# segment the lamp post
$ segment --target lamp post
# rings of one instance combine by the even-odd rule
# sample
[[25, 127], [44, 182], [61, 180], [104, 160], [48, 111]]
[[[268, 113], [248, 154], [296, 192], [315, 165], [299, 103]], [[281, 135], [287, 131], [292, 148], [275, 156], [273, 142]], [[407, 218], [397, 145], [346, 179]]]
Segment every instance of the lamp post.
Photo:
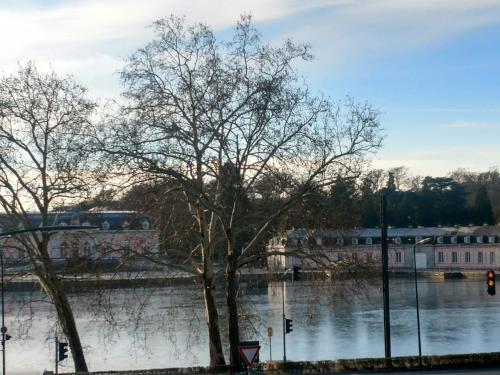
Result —
[[419, 359], [419, 365], [422, 366], [422, 356], [421, 345], [420, 322], [419, 308], [418, 285], [417, 277], [416, 256], [416, 249], [417, 245], [425, 244], [431, 242], [432, 238], [429, 237], [421, 240], [415, 243], [413, 247], [414, 263], [414, 274], [415, 296], [416, 302], [417, 324], [418, 345]]

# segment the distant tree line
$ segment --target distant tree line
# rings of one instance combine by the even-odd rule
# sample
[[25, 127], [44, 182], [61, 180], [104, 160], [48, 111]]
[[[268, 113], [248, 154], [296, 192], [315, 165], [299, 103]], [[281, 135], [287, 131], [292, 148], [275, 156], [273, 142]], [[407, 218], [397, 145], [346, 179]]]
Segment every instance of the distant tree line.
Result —
[[381, 192], [386, 194], [388, 203], [387, 212], [389, 225], [397, 227], [418, 226], [439, 226], [495, 224], [500, 216], [500, 174], [497, 168], [485, 172], [477, 173], [464, 170], [457, 170], [444, 177], [432, 177], [410, 176], [405, 166], [386, 170], [372, 170], [357, 178], [344, 178], [339, 176], [333, 185], [325, 190], [317, 190], [290, 213], [287, 218], [287, 227], [331, 228], [374, 227], [379, 225], [379, 201]]
[[[290, 209], [270, 227], [262, 240], [262, 246], [277, 232], [291, 228], [338, 228], [371, 227], [379, 226], [379, 201], [381, 193], [385, 193], [388, 201], [388, 221], [391, 226], [401, 227], [414, 226], [439, 226], [495, 224], [500, 216], [500, 172], [496, 168], [480, 173], [463, 170], [457, 170], [444, 177], [431, 177], [411, 176], [405, 166], [387, 170], [377, 169], [368, 171], [358, 177], [345, 178], [338, 176], [330, 187], [312, 190], [300, 203]], [[92, 199], [81, 203], [77, 208], [85, 210], [99, 208], [118, 210], [130, 210], [147, 211], [156, 222], [156, 226], [162, 233], [163, 241], [179, 246], [189, 238], [189, 214], [187, 204], [179, 193], [163, 181], [135, 185], [118, 199], [112, 191], [104, 191]], [[270, 178], [263, 178], [259, 180], [253, 193], [244, 192], [241, 198], [244, 208], [247, 229], [250, 230], [260, 218], [270, 216], [282, 203], [283, 199], [279, 194], [293, 186], [293, 177], [284, 173]], [[239, 248], [243, 246], [248, 237], [244, 229], [238, 237]], [[181, 228], [185, 229], [186, 236], [180, 236]]]

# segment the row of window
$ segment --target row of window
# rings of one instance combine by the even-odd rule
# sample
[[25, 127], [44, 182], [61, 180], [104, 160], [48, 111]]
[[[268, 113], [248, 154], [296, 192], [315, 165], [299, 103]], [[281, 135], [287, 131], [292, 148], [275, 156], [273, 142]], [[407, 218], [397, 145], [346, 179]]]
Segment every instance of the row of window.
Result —
[[[347, 257], [351, 257], [355, 260], [357, 260], [360, 258], [358, 253], [337, 253], [337, 260], [341, 260], [346, 258]], [[403, 253], [397, 250], [394, 254], [394, 259], [395, 263], [403, 263]], [[371, 262], [375, 259], [373, 253], [369, 252], [367, 252], [366, 254], [365, 252], [365, 257], [366, 261]], [[379, 257], [381, 255], [377, 254], [375, 257]]]
[[[464, 236], [463, 239], [463, 243], [471, 243], [473, 237], [469, 236]], [[475, 240], [475, 243], [483, 243], [483, 236], [474, 236]], [[436, 242], [439, 244], [443, 244], [444, 242], [444, 237], [441, 236], [436, 238]], [[495, 243], [495, 236], [489, 236], [488, 239], [488, 243]], [[450, 236], [450, 242], [453, 243], [457, 243], [457, 238], [456, 236], [452, 236], [451, 238]]]
[[[80, 243], [77, 239], [71, 242], [71, 248], [66, 241], [62, 241], [59, 247], [60, 257], [65, 258], [71, 255], [71, 257], [75, 258], [80, 256]], [[82, 255], [89, 257], [96, 253], [96, 243], [89, 241], [85, 241], [83, 245], [83, 249]], [[100, 255], [105, 255], [109, 250], [113, 248], [112, 243], [99, 243], [97, 246]], [[122, 241], [121, 249], [125, 255], [129, 255], [130, 251], [130, 241], [126, 239]]]
[[[462, 253], [456, 252], [451, 252], [451, 263], [462, 263], [462, 255], [463, 257], [463, 263], [473, 263], [471, 252], [466, 252]], [[483, 254], [483, 252], [477, 252], [477, 263], [482, 264], [486, 263], [486, 254]], [[437, 258], [438, 263], [445, 263], [445, 256], [444, 252], [438, 252], [437, 254], [438, 260]], [[496, 258], [495, 252], [489, 252], [489, 264], [495, 264]]]
[[[149, 230], [151, 229], [151, 225], [149, 221], [148, 220], [144, 220], [142, 221], [141, 222], [141, 226], [143, 230]], [[110, 230], [111, 226], [111, 224], [106, 220], [104, 220], [101, 224], [101, 228], [104, 230]], [[123, 221], [121, 228], [125, 229], [129, 229], [130, 228], [130, 224], [127, 220]], [[68, 226], [68, 224], [64, 221], [62, 221], [57, 224], [60, 226]], [[83, 226], [91, 226], [91, 223], [88, 221], [86, 221], [81, 224]], [[72, 224], [70, 225], [80, 225], [78, 220], [70, 223]]]
[[[463, 236], [463, 243], [467, 244], [472, 243], [484, 243], [484, 239], [483, 236]], [[303, 240], [301, 239], [291, 239], [289, 243], [293, 246], [301, 245]], [[364, 244], [369, 245], [373, 245], [373, 238], [369, 237], [364, 237]], [[393, 243], [398, 244], [402, 244], [403, 240], [401, 236], [392, 238]], [[336, 245], [344, 245], [345, 241], [344, 238], [334, 238]], [[450, 236], [449, 239], [449, 243], [454, 244], [458, 243], [458, 236]], [[358, 245], [360, 242], [360, 238], [355, 237], [351, 239], [351, 245]], [[444, 236], [440, 236], [436, 237], [436, 244], [444, 244]], [[495, 236], [488, 236], [487, 243], [495, 243]], [[419, 236], [414, 236], [414, 242], [416, 243], [422, 240], [425, 237]], [[317, 246], [321, 246], [323, 241], [318, 236], [315, 240]], [[279, 243], [279, 240], [276, 241], [272, 240], [271, 244], [275, 245]], [[286, 245], [287, 242], [284, 238], [281, 242], [282, 245]], [[474, 241], [472, 240], [474, 237]]]

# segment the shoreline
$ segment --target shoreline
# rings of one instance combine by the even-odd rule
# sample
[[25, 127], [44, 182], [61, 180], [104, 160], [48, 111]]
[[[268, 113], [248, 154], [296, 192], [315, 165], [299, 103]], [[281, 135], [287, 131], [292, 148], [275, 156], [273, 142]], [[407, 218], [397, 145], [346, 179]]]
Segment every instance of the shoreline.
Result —
[[[79, 292], [97, 288], [114, 289], [122, 288], [123, 289], [140, 287], [147, 288], [189, 285], [194, 285], [201, 282], [201, 277], [192, 275], [163, 275], [155, 270], [153, 276], [149, 275], [147, 271], [135, 271], [131, 272], [79, 275], [67, 275], [63, 276], [62, 282], [66, 290], [70, 292]], [[447, 280], [468, 280], [472, 281], [485, 279], [485, 271], [465, 271], [423, 270], [417, 272], [418, 278], [446, 281]], [[255, 283], [257, 285], [266, 285], [270, 282], [275, 282], [285, 280], [290, 280], [290, 275], [283, 276], [282, 272], [272, 272], [259, 270], [255, 272], [250, 271], [241, 273], [240, 278], [241, 282]], [[33, 274], [21, 277], [6, 279], [5, 291], [26, 291], [41, 290], [40, 285]], [[324, 271], [301, 271], [301, 279], [305, 281], [319, 280], [327, 280], [331, 277]], [[390, 278], [414, 278], [413, 270], [390, 271]], [[375, 273], [364, 278], [376, 278]]]

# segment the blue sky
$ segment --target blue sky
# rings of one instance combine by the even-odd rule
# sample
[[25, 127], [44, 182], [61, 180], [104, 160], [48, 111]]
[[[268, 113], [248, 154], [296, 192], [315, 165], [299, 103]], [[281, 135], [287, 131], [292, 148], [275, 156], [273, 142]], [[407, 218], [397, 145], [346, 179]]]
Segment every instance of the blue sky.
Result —
[[374, 157], [373, 166], [380, 168], [407, 166], [412, 174], [427, 175], [443, 175], [458, 168], [483, 171], [500, 165], [500, 40], [500, 0], [320, 0], [256, 0], [252, 1], [234, 0], [221, 1], [199, 0], [70, 0], [19, 1], [0, 0], [0, 44], [4, 47], [0, 57], [0, 70], [5, 73], [14, 71], [18, 61], [33, 59], [42, 67], [51, 65], [59, 72], [72, 74], [90, 88], [91, 94], [100, 97], [114, 96], [119, 92], [117, 71], [123, 63], [123, 59], [151, 39], [151, 30], [146, 27], [154, 19], [171, 14], [185, 15], [189, 21], [202, 21], [212, 26], [221, 37], [228, 34], [239, 14], [251, 12], [263, 38], [272, 43], [278, 43], [285, 37], [312, 44], [315, 60], [299, 68], [313, 88], [333, 98], [341, 99], [349, 95], [360, 101], [367, 101], [380, 110], [386, 137], [383, 149]]

